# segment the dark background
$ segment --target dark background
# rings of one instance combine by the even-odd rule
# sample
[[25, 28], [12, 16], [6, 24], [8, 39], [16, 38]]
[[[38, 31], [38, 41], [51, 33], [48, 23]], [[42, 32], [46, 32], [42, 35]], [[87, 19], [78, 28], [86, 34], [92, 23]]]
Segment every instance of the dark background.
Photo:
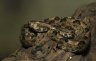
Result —
[[32, 19], [41, 20], [45, 19], [49, 17], [60, 16], [60, 17], [71, 16], [77, 8], [81, 6], [95, 1], [96, 0], [0, 0], [0, 59], [4, 58], [5, 57], [14, 52], [14, 51], [20, 47], [19, 37], [20, 33], [21, 26], [28, 21]]

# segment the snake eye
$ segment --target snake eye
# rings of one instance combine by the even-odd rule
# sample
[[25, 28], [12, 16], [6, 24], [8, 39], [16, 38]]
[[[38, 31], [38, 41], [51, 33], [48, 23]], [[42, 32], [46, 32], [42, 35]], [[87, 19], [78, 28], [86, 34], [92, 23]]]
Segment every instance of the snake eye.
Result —
[[43, 33], [48, 31], [48, 28], [46, 27], [39, 27], [39, 28], [35, 30], [39, 33]]

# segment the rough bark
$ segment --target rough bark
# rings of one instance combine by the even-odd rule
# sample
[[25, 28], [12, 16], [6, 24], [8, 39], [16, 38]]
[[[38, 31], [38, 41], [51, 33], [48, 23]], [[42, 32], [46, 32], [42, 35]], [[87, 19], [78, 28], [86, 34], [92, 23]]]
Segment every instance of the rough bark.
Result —
[[90, 4], [88, 4], [80, 7], [76, 9], [75, 13], [73, 15], [74, 17], [80, 19], [84, 19], [85, 17], [96, 16], [96, 2]]
[[96, 57], [95, 59], [96, 55], [96, 2], [89, 4], [81, 7], [77, 9], [73, 15], [74, 17], [80, 19], [84, 19], [86, 16], [90, 21], [90, 22], [91, 26], [90, 24], [91, 30], [91, 45], [89, 53], [85, 58], [86, 58], [86, 61], [96, 61]]

